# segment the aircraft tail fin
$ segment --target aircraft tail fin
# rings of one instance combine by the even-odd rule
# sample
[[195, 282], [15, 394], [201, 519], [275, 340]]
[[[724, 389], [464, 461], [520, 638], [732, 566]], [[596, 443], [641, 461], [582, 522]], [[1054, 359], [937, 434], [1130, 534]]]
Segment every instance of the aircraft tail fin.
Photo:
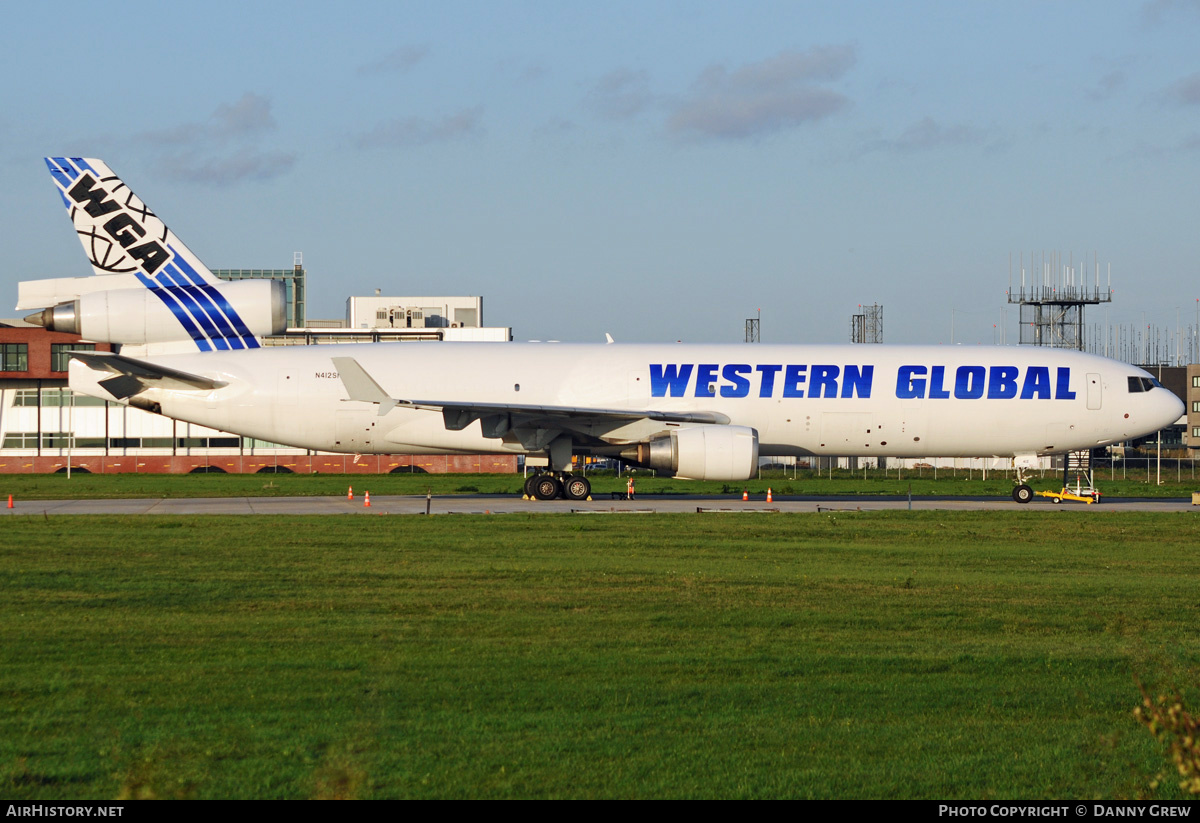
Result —
[[44, 159], [96, 275], [133, 274], [148, 287], [213, 285], [220, 282], [207, 268], [132, 191], [102, 160], [88, 158], [49, 157]]
[[102, 160], [88, 158], [48, 157], [45, 161], [97, 278], [94, 286], [76, 282], [93, 278], [47, 281], [44, 288], [31, 287], [22, 295], [21, 306], [43, 303], [55, 306], [54, 311], [39, 315], [63, 326], [59, 330], [80, 334], [94, 340], [134, 345], [176, 344], [189, 341], [199, 351], [258, 348], [262, 336], [281, 332], [287, 326], [283, 283], [263, 281], [226, 282], [218, 279]]

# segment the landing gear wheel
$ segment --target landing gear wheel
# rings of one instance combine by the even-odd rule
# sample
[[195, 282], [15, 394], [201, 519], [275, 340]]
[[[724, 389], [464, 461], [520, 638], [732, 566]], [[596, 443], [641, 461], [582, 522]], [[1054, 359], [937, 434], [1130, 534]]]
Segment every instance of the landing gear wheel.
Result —
[[1058, 497], [1054, 497], [1053, 499], [1052, 497], [1052, 502], [1056, 504], [1060, 504], [1062, 501], [1062, 499]]
[[590, 482], [584, 477], [567, 476], [564, 481], [564, 493], [567, 499], [579, 501], [586, 500], [590, 494]]
[[562, 486], [558, 479], [549, 474], [541, 474], [536, 477], [533, 487], [534, 497], [540, 500], [552, 500], [558, 498], [562, 490]]
[[1025, 484], [1020, 484], [1013, 489], [1012, 496], [1015, 502], [1022, 504], [1030, 503], [1034, 495], [1031, 487]]
[[524, 497], [531, 498], [535, 496], [535, 491], [534, 486], [539, 476], [536, 473], [525, 478], [523, 492], [524, 490]]

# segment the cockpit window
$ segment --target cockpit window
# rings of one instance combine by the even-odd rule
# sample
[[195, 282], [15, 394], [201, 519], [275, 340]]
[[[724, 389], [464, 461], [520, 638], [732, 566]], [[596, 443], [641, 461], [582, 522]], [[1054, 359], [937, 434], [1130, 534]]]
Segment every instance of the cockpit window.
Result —
[[1157, 379], [1146, 377], [1130, 376], [1128, 379], [1128, 391], [1131, 393], [1139, 393], [1149, 391], [1154, 387], [1162, 388], [1162, 384]]

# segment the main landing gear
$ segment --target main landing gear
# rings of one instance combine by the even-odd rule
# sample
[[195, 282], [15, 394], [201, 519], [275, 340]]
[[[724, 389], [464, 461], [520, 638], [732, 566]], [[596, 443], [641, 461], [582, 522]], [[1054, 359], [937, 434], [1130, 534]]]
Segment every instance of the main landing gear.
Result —
[[541, 500], [551, 500], [560, 498], [577, 501], [587, 500], [590, 495], [590, 483], [584, 476], [577, 476], [567, 473], [540, 473], [535, 475], [531, 475], [525, 480], [524, 491], [526, 497]]

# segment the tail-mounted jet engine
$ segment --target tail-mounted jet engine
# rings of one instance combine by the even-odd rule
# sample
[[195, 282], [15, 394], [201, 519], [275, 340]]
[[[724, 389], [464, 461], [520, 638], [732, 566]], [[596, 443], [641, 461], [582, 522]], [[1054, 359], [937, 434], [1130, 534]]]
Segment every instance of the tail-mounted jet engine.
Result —
[[221, 283], [219, 291], [208, 285], [161, 287], [157, 289], [137, 288], [93, 291], [28, 316], [26, 321], [53, 331], [72, 333], [92, 341], [136, 345], [193, 339], [199, 334], [209, 337], [259, 337], [283, 332], [286, 328], [286, 302], [284, 284], [280, 281], [255, 280]]

